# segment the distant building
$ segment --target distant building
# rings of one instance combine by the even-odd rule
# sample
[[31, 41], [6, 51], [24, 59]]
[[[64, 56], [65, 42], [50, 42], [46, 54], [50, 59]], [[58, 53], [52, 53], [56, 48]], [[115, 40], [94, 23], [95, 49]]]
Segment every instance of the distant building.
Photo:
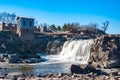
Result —
[[26, 28], [31, 29], [29, 28], [34, 28], [34, 19], [33, 18], [21, 17], [17, 17], [17, 25], [21, 28]]
[[33, 41], [33, 40], [35, 36], [34, 32], [35, 34], [37, 32], [38, 33], [43, 32], [47, 32], [47, 27], [46, 26], [42, 27], [42, 29], [39, 28], [41, 27], [38, 27], [34, 26], [34, 19], [33, 18], [23, 17], [17, 17], [17, 24], [5, 23], [4, 22], [0, 23], [0, 31], [12, 32], [18, 35], [22, 41]]
[[35, 29], [34, 24], [34, 19], [33, 18], [21, 17], [17, 17], [17, 25], [20, 29], [20, 37], [22, 41], [33, 41], [34, 37], [34, 33]]
[[45, 26], [41, 27], [40, 33], [41, 32], [47, 32], [47, 28], [48, 27]]

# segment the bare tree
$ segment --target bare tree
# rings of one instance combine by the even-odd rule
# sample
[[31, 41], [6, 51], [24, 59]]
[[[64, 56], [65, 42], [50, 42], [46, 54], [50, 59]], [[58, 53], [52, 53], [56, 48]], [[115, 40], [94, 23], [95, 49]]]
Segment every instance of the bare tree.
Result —
[[103, 21], [103, 25], [102, 28], [104, 33], [105, 33], [108, 27], [109, 23], [109, 21], [105, 21], [104, 23]]
[[38, 21], [36, 20], [35, 19], [34, 24], [37, 28], [38, 24]]
[[15, 13], [11, 13], [4, 12], [0, 13], [0, 22], [11, 23], [15, 23], [16, 14]]

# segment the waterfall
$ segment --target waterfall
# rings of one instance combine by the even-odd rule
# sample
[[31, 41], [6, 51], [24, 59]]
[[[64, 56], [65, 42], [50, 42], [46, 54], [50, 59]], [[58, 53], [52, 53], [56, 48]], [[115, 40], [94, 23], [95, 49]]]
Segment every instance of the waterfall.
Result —
[[63, 46], [63, 48], [60, 54], [60, 58], [63, 60], [74, 61], [82, 61], [86, 64], [87, 63], [90, 56], [90, 51], [91, 45], [93, 42], [93, 40], [91, 39], [89, 40], [80, 40], [66, 41]]

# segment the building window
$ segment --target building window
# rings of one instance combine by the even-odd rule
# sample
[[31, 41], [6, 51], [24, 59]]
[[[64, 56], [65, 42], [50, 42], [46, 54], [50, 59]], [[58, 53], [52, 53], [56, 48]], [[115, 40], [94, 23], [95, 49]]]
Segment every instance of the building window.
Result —
[[30, 28], [32, 25], [32, 21], [30, 21]]
[[23, 25], [25, 26], [26, 25], [26, 21], [23, 21]]
[[7, 22], [5, 25], [6, 26], [8, 26]]

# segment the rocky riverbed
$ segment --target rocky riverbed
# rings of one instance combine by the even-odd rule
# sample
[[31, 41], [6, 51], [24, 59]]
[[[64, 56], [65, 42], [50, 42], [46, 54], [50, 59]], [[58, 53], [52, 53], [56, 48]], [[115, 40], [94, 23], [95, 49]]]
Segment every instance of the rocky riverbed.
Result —
[[50, 74], [42, 76], [38, 77], [40, 76], [29, 76], [25, 77], [21, 76], [15, 77], [15, 76], [11, 78], [6, 77], [2, 78], [0, 78], [2, 80], [120, 80], [120, 76], [111, 76], [101, 75], [99, 76], [91, 74], [93, 73], [89, 74], [75, 74], [71, 75], [73, 74], [60, 73], [58, 74]]
[[[101, 74], [96, 73], [92, 72], [84, 74], [77, 74], [73, 73], [75, 74], [67, 73], [61, 73], [53, 74], [39, 75], [38, 76], [30, 75], [25, 76], [25, 75], [19, 72], [11, 72], [13, 73], [9, 73], [2, 75], [1, 73], [0, 75], [0, 80], [120, 80], [120, 73], [115, 74], [117, 73], [115, 72], [111, 72], [108, 74], [101, 73]], [[1, 72], [1, 70], [4, 70], [2, 69], [0, 69], [0, 74]]]

